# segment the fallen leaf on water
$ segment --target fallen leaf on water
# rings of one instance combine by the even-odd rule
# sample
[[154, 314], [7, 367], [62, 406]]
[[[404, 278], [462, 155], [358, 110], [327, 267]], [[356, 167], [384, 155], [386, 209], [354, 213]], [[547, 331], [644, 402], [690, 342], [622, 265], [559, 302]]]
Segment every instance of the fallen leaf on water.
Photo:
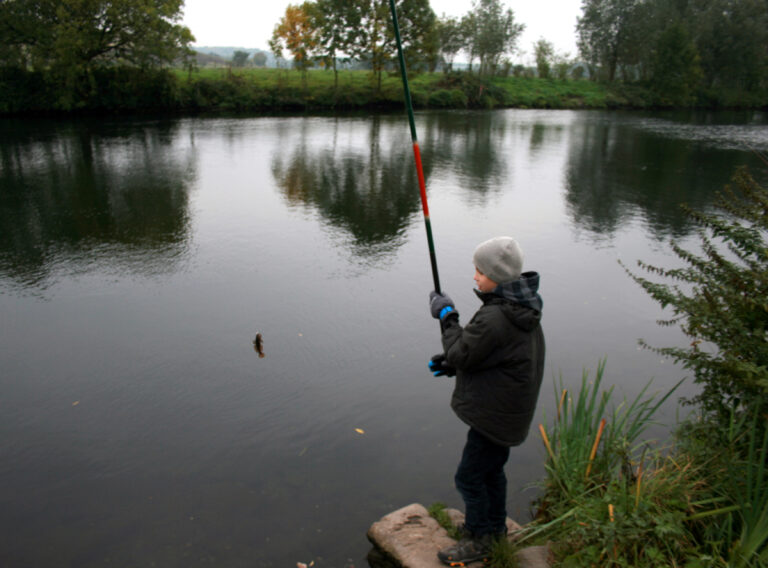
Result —
[[365, 433], [363, 429], [359, 428], [356, 428], [355, 431], [359, 434], [363, 434]]
[[306, 563], [298, 562], [297, 563], [297, 568], [308, 568]]
[[72, 403], [72, 406], [77, 406], [80, 402], [81, 401], [76, 401]]

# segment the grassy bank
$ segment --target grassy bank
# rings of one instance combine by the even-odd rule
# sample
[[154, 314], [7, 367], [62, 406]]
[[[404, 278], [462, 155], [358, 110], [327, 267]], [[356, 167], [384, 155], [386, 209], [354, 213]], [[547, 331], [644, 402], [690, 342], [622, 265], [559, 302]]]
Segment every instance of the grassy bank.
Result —
[[[403, 104], [402, 82], [398, 73], [383, 74], [380, 85], [370, 73], [363, 71], [341, 71], [336, 78], [333, 72], [316, 70], [303, 74], [293, 70], [261, 69], [237, 70], [211, 69], [189, 73], [181, 71], [175, 72], [179, 82], [181, 106], [187, 109], [208, 110], [348, 110], [378, 108], [401, 108]], [[421, 73], [408, 78], [414, 108], [488, 109], [501, 107], [566, 109], [571, 108], [634, 108], [651, 106], [640, 90], [631, 95], [610, 90], [604, 85], [584, 80], [563, 80], [515, 77], [484, 79], [470, 74]]]
[[[306, 73], [284, 69], [236, 69], [220, 68], [189, 71], [178, 69], [144, 70], [128, 67], [108, 67], [81, 71], [30, 72], [14, 68], [0, 68], [0, 115], [99, 113], [224, 113], [319, 112], [399, 109], [403, 108], [403, 89], [399, 73], [384, 73], [380, 80], [368, 71], [340, 71], [337, 76], [330, 70], [312, 70]], [[662, 108], [652, 92], [637, 85], [603, 84], [585, 80], [566, 80], [525, 77], [502, 77], [484, 78], [468, 73], [419, 73], [409, 78], [413, 104], [418, 109], [481, 109], [502, 108], [613, 109]], [[741, 93], [701, 94], [699, 108], [764, 108], [767, 97]]]

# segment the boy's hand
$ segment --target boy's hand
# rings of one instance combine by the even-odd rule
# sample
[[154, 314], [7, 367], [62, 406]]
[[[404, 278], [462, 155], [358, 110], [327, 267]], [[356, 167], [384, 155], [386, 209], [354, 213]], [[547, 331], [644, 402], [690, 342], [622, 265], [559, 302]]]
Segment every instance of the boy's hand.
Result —
[[442, 319], [450, 312], [454, 311], [455, 307], [453, 301], [448, 295], [439, 293], [433, 290], [430, 294], [430, 311], [433, 318], [438, 319]]
[[441, 353], [433, 356], [428, 363], [428, 367], [435, 377], [444, 376], [453, 377], [456, 373], [456, 369], [445, 362], [445, 355]]

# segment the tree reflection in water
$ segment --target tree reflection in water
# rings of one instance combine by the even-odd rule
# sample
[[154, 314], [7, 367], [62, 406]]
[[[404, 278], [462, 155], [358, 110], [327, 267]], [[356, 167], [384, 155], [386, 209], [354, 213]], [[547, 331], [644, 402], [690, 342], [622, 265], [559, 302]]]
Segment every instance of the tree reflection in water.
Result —
[[186, 252], [189, 228], [188, 191], [194, 176], [194, 152], [191, 147], [176, 155], [174, 147], [175, 127], [173, 123], [160, 123], [138, 130], [132, 122], [123, 129], [118, 123], [107, 126], [86, 120], [66, 125], [48, 125], [50, 132], [37, 132], [14, 121], [7, 121], [3, 130], [4, 142], [0, 146], [0, 257], [0, 271], [24, 286], [44, 287], [55, 267], [66, 265], [69, 271], [76, 272], [101, 260], [108, 260], [113, 270], [150, 274], [172, 270]]

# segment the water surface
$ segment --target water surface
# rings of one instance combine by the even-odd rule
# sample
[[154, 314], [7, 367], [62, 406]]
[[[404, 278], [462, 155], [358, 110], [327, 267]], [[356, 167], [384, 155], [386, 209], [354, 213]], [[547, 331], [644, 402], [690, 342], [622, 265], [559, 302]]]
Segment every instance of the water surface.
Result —
[[[438, 327], [426, 308], [432, 280], [406, 119], [398, 114], [382, 116], [90, 121], [2, 120], [0, 129], [0, 564], [10, 566], [289, 566], [314, 560], [317, 566], [365, 566], [367, 526], [386, 513], [412, 502], [462, 505], [451, 480], [467, 430], [450, 411], [451, 379], [431, 377], [425, 362], [440, 349]], [[705, 210], [739, 164], [766, 178], [756, 152], [768, 152], [767, 117], [762, 113], [694, 115], [505, 110], [417, 114], [442, 289], [453, 297], [464, 322], [474, 313], [472, 251], [480, 241], [503, 233], [517, 237], [526, 253], [526, 268], [541, 272], [548, 365], [535, 424], [553, 414], [555, 377], [574, 389], [583, 373], [607, 356], [606, 384], [615, 384], [618, 396], [633, 396], [653, 377], [653, 390], [666, 391], [686, 373], [636, 344], [639, 337], [662, 346], [684, 341], [676, 330], [656, 326], [661, 311], [626, 275], [617, 260], [675, 264], [667, 243], [672, 238], [691, 243], [693, 228], [677, 206], [679, 202]], [[526, 522], [535, 490], [528, 487], [543, 475], [543, 453], [535, 427], [526, 444], [514, 450], [508, 467], [510, 516]], [[258, 331], [264, 335], [266, 357], [258, 358], [251, 342]], [[679, 408], [671, 402], [659, 417], [671, 425]], [[679, 394], [692, 395], [696, 388], [687, 381]]]

